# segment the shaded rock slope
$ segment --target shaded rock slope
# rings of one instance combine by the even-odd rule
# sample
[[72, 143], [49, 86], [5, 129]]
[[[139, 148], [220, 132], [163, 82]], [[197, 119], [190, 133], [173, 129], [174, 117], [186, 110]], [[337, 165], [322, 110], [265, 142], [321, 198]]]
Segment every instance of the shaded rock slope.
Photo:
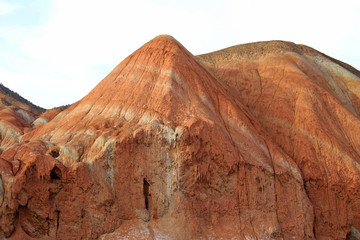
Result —
[[40, 114], [46, 110], [42, 108], [33, 104], [29, 101], [25, 99], [15, 92], [14, 92], [0, 83], [0, 110], [6, 108], [10, 108], [18, 110], [19, 109], [29, 112], [30, 115], [35, 116], [39, 115]]
[[12, 91], [0, 83], [0, 152], [4, 150], [7, 147], [19, 142], [24, 132], [30, 129], [33, 122], [39, 115], [46, 110], [33, 104], [16, 93]]
[[[172, 37], [163, 35], [151, 40], [123, 61], [84, 98], [65, 109], [48, 111], [30, 125], [25, 122], [15, 127], [29, 129], [20, 133], [18, 141], [8, 142], [0, 158], [0, 235], [12, 239], [342, 239], [359, 238], [360, 221], [359, 162], [359, 75], [357, 70], [307, 47], [285, 42], [266, 42], [237, 46], [212, 53], [195, 57]], [[10, 118], [5, 111], [0, 120]]]

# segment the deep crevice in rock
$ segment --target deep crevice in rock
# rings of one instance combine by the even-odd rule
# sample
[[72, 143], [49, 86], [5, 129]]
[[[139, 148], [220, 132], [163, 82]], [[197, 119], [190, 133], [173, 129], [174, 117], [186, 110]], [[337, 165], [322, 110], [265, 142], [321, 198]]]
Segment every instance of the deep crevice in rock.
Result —
[[150, 201], [150, 196], [151, 196], [149, 192], [150, 185], [146, 180], [144, 177], [143, 182], [143, 192], [145, 200], [145, 207], [148, 211], [149, 209], [150, 202], [149, 199]]
[[56, 225], [57, 223], [56, 228], [56, 238], [58, 235], [59, 224], [60, 216], [60, 212], [61, 211], [57, 210], [55, 211], [56, 215], [56, 219], [57, 219]]
[[316, 239], [316, 237], [315, 226], [313, 226], [313, 234]]
[[50, 174], [51, 182], [58, 181], [56, 180], [61, 180], [61, 171], [56, 165], [52, 170]]

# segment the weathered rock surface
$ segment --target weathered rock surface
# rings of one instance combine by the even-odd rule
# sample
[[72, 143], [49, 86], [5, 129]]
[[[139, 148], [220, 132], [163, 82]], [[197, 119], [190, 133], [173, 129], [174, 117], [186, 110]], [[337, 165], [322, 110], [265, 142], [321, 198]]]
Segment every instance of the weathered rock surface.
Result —
[[[276, 94], [271, 89], [279, 77], [269, 69], [276, 69], [276, 62], [263, 63], [269, 67], [266, 87], [261, 83], [261, 91], [255, 87], [256, 75], [259, 59], [269, 56], [251, 48], [251, 54], [245, 58], [235, 50], [196, 58], [171, 36], [159, 36], [140, 48], [122, 62], [84, 98], [58, 114], [45, 124], [40, 124], [31, 131], [23, 131], [21, 141], [8, 147], [0, 156], [0, 235], [14, 239], [48, 238], [65, 239], [303, 239], [343, 239], [357, 236], [359, 225], [359, 167], [357, 129], [354, 125], [352, 133], [347, 130], [352, 121], [358, 121], [356, 99], [356, 92], [345, 86], [340, 78], [346, 78], [343, 72], [336, 72], [338, 77], [325, 90], [312, 81], [329, 82], [319, 74], [314, 81], [304, 71], [302, 75], [288, 65], [280, 65], [288, 60], [287, 55], [271, 50], [272, 56], [278, 57], [280, 73], [290, 72], [289, 78], [295, 83], [298, 79], [298, 103], [286, 95], [273, 103]], [[255, 95], [259, 106], [266, 105], [266, 112], [252, 102]], [[337, 223], [332, 220], [336, 212], [339, 218]], [[290, 111], [288, 105], [297, 107], [295, 112]], [[249, 63], [249, 68], [238, 68]], [[338, 85], [343, 87], [336, 91]]]
[[33, 118], [39, 115], [45, 111], [46, 110], [33, 104], [29, 101], [25, 99], [15, 92], [12, 91], [0, 83], [0, 110], [5, 109], [10, 109], [14, 111], [19, 111], [19, 115], [22, 116], [20, 117], [25, 116], [25, 118]]
[[0, 110], [0, 146], [2, 149], [6, 149], [7, 147], [11, 146], [16, 143], [20, 143], [21, 137], [27, 129], [31, 128], [31, 125], [18, 116], [14, 111], [7, 109], [2, 109], [4, 110]]
[[360, 73], [355, 69], [308, 47], [286, 42], [264, 42], [237, 46], [197, 57], [226, 87], [239, 101], [243, 102], [256, 117], [267, 131], [278, 146], [293, 159], [301, 170], [307, 193], [314, 207], [315, 218], [314, 231], [317, 239], [345, 239], [346, 235], [351, 232], [350, 227], [360, 229], [360, 177], [360, 126], [359, 121]]
[[37, 119], [33, 121], [33, 125], [36, 127], [42, 126], [43, 125], [47, 123], [51, 120], [61, 112], [68, 108], [69, 106], [70, 105], [67, 105], [63, 106], [57, 107], [50, 109], [47, 110], [39, 116], [38, 117]]
[[41, 108], [34, 105], [14, 92], [4, 86], [0, 83], [0, 151], [2, 151], [8, 147], [16, 143], [20, 142], [21, 138], [25, 131], [31, 130], [31, 126], [36, 117], [42, 113], [45, 110]]

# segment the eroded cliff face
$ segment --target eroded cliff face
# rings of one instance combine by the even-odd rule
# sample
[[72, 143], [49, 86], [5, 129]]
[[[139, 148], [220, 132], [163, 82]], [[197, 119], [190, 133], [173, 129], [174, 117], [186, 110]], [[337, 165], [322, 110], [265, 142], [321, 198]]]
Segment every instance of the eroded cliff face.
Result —
[[[159, 36], [140, 48], [121, 63], [85, 97], [57, 115], [47, 123], [39, 125], [22, 135], [20, 142], [9, 147], [0, 156], [0, 235], [16, 239], [33, 238], [82, 239], [110, 239], [125, 238], [148, 239], [200, 239], [320, 239], [330, 236], [336, 239], [345, 239], [349, 231], [357, 232], [359, 217], [356, 211], [359, 207], [358, 176], [358, 160], [340, 147], [347, 147], [348, 139], [343, 141], [329, 135], [332, 142], [312, 146], [314, 140], [323, 139], [328, 135], [312, 135], [300, 127], [295, 131], [286, 106], [278, 106], [283, 115], [264, 118], [261, 109], [249, 105], [250, 94], [257, 95], [257, 88], [247, 90], [239, 85], [253, 85], [239, 78], [238, 74], [251, 73], [254, 69], [226, 72], [231, 64], [237, 67], [241, 59], [237, 57], [226, 63], [211, 56], [198, 60], [173, 38], [168, 36]], [[339, 168], [341, 164], [330, 166], [336, 159], [319, 159], [329, 146], [335, 146], [329, 154], [344, 153], [343, 168]], [[335, 189], [345, 200], [331, 198], [332, 183], [338, 183], [335, 177], [330, 179], [327, 168], [339, 172], [337, 176], [345, 181]], [[336, 209], [341, 220], [337, 225], [329, 220], [327, 208]], [[340, 111], [345, 111], [353, 116], [348, 122], [357, 118], [356, 109], [339, 102]], [[352, 180], [342, 177], [341, 172], [354, 174]], [[326, 226], [332, 223], [332, 233], [325, 233]], [[284, 136], [286, 127], [290, 128], [291, 138]], [[357, 136], [355, 130], [352, 134], [354, 146]], [[277, 122], [271, 127], [270, 121], [274, 118]], [[249, 91], [249, 97], [244, 96], [243, 91]], [[304, 118], [314, 125], [314, 119]], [[316, 155], [320, 145], [322, 155]], [[315, 189], [319, 189], [320, 195], [316, 195]], [[292, 103], [286, 98], [285, 105]], [[357, 154], [355, 145], [352, 154]], [[325, 204], [319, 208], [320, 200]], [[325, 96], [332, 96], [324, 90]], [[307, 139], [302, 138], [306, 132]]]
[[359, 72], [351, 67], [330, 58], [310, 48], [285, 42], [274, 42], [252, 44], [250, 49], [257, 51], [258, 55], [249, 55], [242, 45], [197, 57], [237, 98], [247, 106], [278, 146], [294, 159], [301, 171], [304, 179], [306, 191], [314, 207], [315, 219], [314, 230], [318, 239], [343, 239], [350, 231], [350, 226], [359, 230], [360, 211], [358, 202], [360, 198], [359, 183], [360, 162], [359, 113]]

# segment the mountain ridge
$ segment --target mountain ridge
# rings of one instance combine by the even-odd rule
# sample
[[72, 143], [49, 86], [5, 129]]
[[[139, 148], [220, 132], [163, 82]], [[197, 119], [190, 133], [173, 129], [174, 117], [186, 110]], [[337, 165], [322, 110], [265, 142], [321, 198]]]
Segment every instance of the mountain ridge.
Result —
[[333, 58], [328, 55], [321, 52], [313, 48], [303, 44], [297, 44], [293, 42], [289, 41], [277, 40], [272, 40], [268, 41], [263, 41], [241, 44], [232, 46], [218, 50], [207, 53], [197, 55], [198, 58], [206, 58], [206, 56], [210, 54], [213, 55], [219, 54], [220, 55], [228, 55], [232, 53], [237, 53], [237, 57], [255, 57], [264, 56], [268, 54], [284, 54], [293, 52], [302, 55], [306, 54], [314, 56], [319, 55], [325, 57], [343, 67], [358, 77], [360, 77], [360, 71], [354, 67], [344, 62], [337, 59]]
[[[38, 114], [39, 114], [45, 111], [45, 109], [33, 104], [28, 100], [20, 96], [18, 93], [14, 92], [5, 86], [1, 83], [0, 84], [0, 92], [7, 97], [8, 97], [12, 98], [18, 102], [22, 103], [28, 106], [30, 107], [28, 108], [34, 109], [34, 111]], [[12, 102], [8, 102], [12, 100], [6, 100], [6, 98], [2, 98], [1, 100], [4, 101], [4, 100], [8, 103], [4, 103], [3, 101], [3, 104], [7, 106], [11, 106]], [[21, 108], [20, 106], [19, 108]]]

